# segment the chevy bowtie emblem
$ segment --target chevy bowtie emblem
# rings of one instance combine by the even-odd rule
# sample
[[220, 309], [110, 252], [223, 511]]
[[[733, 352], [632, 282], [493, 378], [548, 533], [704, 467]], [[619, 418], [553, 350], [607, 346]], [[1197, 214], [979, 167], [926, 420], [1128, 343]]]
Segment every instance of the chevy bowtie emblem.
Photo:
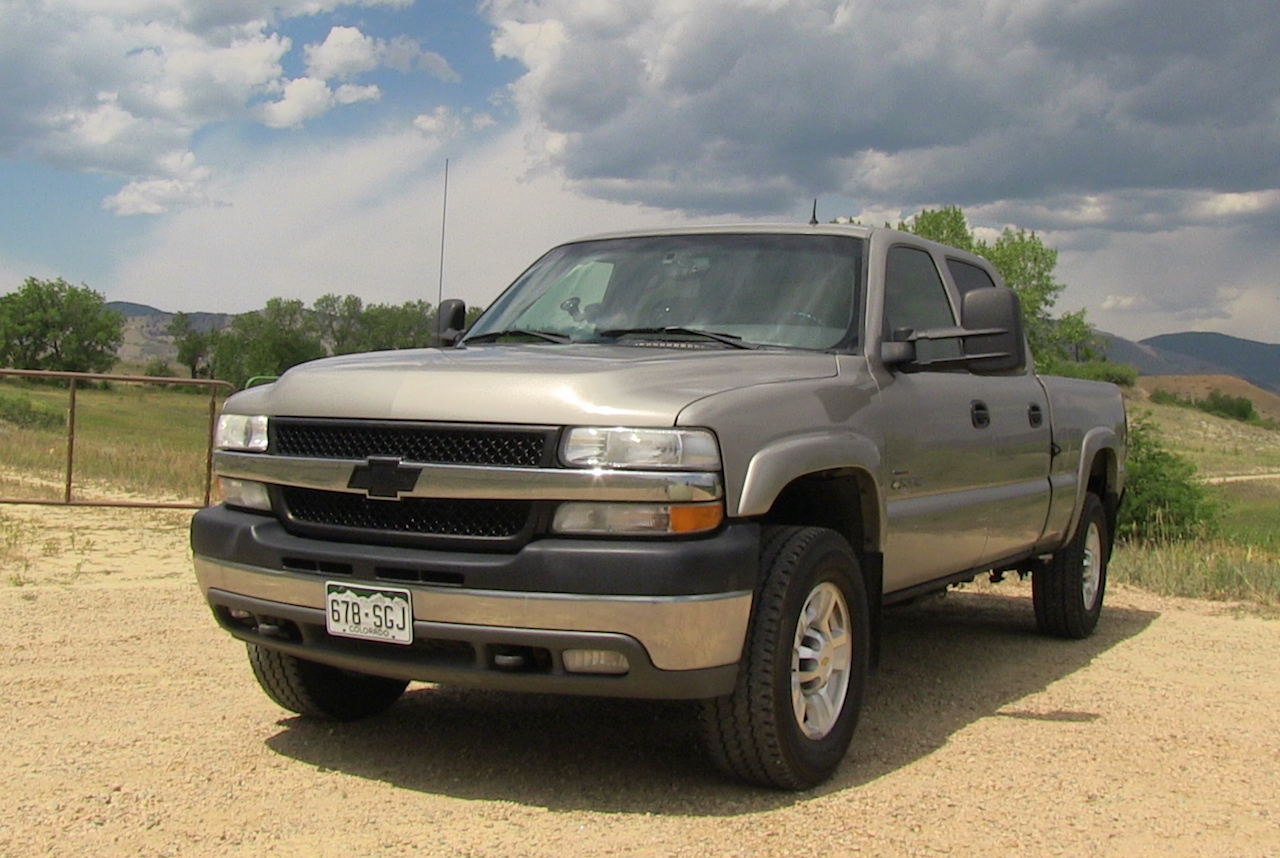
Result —
[[370, 456], [365, 464], [354, 467], [347, 488], [364, 490], [370, 498], [399, 500], [402, 493], [413, 491], [422, 469], [402, 465], [400, 457]]

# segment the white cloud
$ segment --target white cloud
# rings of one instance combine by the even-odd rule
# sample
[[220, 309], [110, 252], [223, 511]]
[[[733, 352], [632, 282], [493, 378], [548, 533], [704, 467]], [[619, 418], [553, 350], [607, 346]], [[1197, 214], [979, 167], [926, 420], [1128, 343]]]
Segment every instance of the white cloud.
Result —
[[498, 123], [489, 113], [467, 111], [457, 112], [445, 106], [439, 106], [430, 113], [417, 116], [413, 122], [413, 127], [419, 132], [429, 137], [444, 139], [455, 136], [466, 131], [481, 131], [493, 127]]
[[333, 93], [324, 81], [318, 78], [304, 77], [288, 81], [284, 87], [282, 97], [277, 101], [264, 104], [259, 108], [263, 123], [269, 127], [278, 129], [301, 127], [307, 121], [322, 116], [334, 105]]
[[166, 179], [156, 179], [129, 183], [117, 193], [106, 198], [103, 202], [103, 207], [123, 215], [158, 215], [181, 208], [206, 204], [210, 200], [201, 185], [195, 182]]
[[[108, 299], [137, 301], [170, 310], [215, 310], [237, 312], [261, 308], [269, 297], [298, 298], [309, 304], [324, 293], [355, 294], [374, 304], [437, 299], [444, 152], [437, 141], [413, 132], [345, 142], [326, 149], [298, 144], [236, 176], [218, 178], [210, 191], [222, 205], [187, 210], [161, 221], [114, 274]], [[565, 190], [562, 179], [554, 174], [531, 175], [523, 147], [527, 129], [516, 128], [482, 145], [474, 141], [451, 159], [444, 293], [472, 303], [486, 304], [533, 260], [552, 245], [579, 236], [613, 229], [667, 225], [685, 220], [674, 213], [590, 199]]]
[[334, 26], [322, 44], [305, 46], [308, 75], [323, 80], [335, 78], [346, 79], [377, 68], [382, 62], [382, 52], [376, 39], [362, 34], [357, 27]]
[[461, 79], [442, 55], [422, 49], [418, 42], [406, 36], [399, 36], [389, 41], [366, 36], [356, 27], [334, 26], [322, 44], [305, 46], [309, 75], [322, 79], [348, 79], [384, 66], [406, 73], [416, 69], [421, 69], [442, 80], [455, 82]]
[[32, 159], [63, 170], [103, 172], [118, 176], [126, 185], [103, 204], [119, 214], [160, 212], [168, 205], [190, 205], [206, 198], [198, 177], [174, 172], [166, 166], [192, 152], [199, 133], [219, 123], [260, 121], [272, 128], [295, 129], [335, 108], [381, 97], [382, 90], [374, 84], [350, 79], [392, 62], [450, 81], [458, 78], [446, 60], [405, 36], [378, 40], [353, 27], [335, 26], [322, 43], [304, 47], [309, 73], [290, 81], [283, 65], [294, 44], [277, 29], [282, 22], [301, 15], [314, 16], [348, 6], [408, 7], [413, 0], [48, 0], [42, 4], [0, 3], [0, 46], [7, 96], [0, 101], [0, 157]]

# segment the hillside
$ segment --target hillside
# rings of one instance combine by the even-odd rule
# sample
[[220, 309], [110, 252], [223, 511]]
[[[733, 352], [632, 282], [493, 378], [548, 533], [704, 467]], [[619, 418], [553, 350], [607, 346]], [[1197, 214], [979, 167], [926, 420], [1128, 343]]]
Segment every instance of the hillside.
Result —
[[1269, 417], [1280, 412], [1280, 396], [1272, 395], [1238, 379], [1228, 377], [1182, 378], [1171, 386], [1164, 385], [1166, 378], [1140, 380], [1139, 386], [1125, 394], [1131, 421], [1147, 415], [1155, 421], [1169, 447], [1194, 462], [1203, 477], [1209, 478], [1280, 472], [1280, 432], [1208, 414], [1194, 408], [1150, 403], [1148, 390], [1162, 387], [1185, 396], [1194, 393], [1201, 396], [1216, 388], [1232, 395], [1250, 398], [1261, 415]]
[[1233, 397], [1242, 397], [1252, 401], [1256, 412], [1264, 418], [1280, 422], [1280, 394], [1261, 388], [1236, 376], [1212, 374], [1208, 375], [1166, 376], [1145, 376], [1139, 379], [1139, 386], [1149, 394], [1154, 391], [1161, 390], [1175, 394], [1184, 399], [1204, 399], [1215, 390]]
[[[157, 358], [173, 363], [176, 359], [176, 349], [168, 332], [168, 327], [176, 314], [145, 305], [128, 302], [106, 302], [105, 307], [120, 313], [125, 317], [124, 341], [117, 353], [122, 362], [142, 364]], [[235, 316], [230, 314], [202, 312], [186, 313], [195, 330], [209, 330], [225, 328]]]
[[1229, 373], [1249, 380], [1257, 384], [1280, 392], [1280, 345], [1258, 342], [1210, 332], [1188, 332], [1162, 335], [1142, 340], [1143, 345], [1224, 367]]

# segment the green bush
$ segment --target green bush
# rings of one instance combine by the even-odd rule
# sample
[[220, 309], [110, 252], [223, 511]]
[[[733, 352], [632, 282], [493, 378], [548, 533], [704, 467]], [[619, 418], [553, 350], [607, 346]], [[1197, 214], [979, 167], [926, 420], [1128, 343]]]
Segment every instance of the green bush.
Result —
[[1162, 389], [1156, 389], [1150, 393], [1150, 401], [1157, 404], [1172, 405], [1197, 409], [1212, 415], [1270, 429], [1279, 428], [1274, 421], [1262, 418], [1257, 412], [1253, 402], [1246, 397], [1235, 397], [1215, 389], [1205, 399], [1195, 399], [1185, 398], [1173, 392]]
[[1068, 361], [1053, 361], [1041, 370], [1042, 374], [1109, 382], [1126, 387], [1131, 387], [1137, 383], [1139, 371], [1130, 365], [1105, 361], [1072, 362]]
[[1148, 413], [1131, 416], [1129, 429], [1128, 470], [1125, 501], [1121, 508], [1116, 534], [1122, 538], [1159, 541], [1175, 541], [1211, 537], [1218, 531], [1222, 512], [1220, 503], [1198, 479], [1195, 464], [1168, 448]]
[[143, 374], [150, 377], [169, 378], [176, 377], [176, 373], [170, 366], [166, 359], [159, 357], [153, 357], [147, 363], [144, 369]]
[[66, 419], [62, 413], [42, 403], [32, 401], [27, 394], [15, 395], [0, 394], [0, 420], [21, 428], [50, 430], [64, 428]]

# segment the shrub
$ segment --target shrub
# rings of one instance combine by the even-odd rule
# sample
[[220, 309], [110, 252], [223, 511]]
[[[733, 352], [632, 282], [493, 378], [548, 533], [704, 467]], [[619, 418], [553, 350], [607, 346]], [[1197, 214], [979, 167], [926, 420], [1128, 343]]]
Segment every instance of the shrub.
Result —
[[0, 420], [22, 428], [51, 430], [60, 429], [65, 425], [65, 418], [62, 413], [38, 402], [34, 402], [25, 393], [19, 396], [0, 394]]
[[168, 361], [160, 357], [154, 357], [149, 360], [144, 369], [144, 375], [151, 377], [168, 378], [176, 377], [176, 373], [169, 365]]
[[1149, 414], [1139, 414], [1131, 418], [1129, 429], [1128, 472], [1125, 501], [1121, 508], [1117, 529], [1118, 536], [1129, 539], [1171, 541], [1210, 537], [1218, 530], [1222, 513], [1220, 504], [1205, 486], [1198, 481], [1196, 467], [1191, 461], [1169, 449]]
[[1067, 361], [1056, 361], [1051, 363], [1044, 369], [1044, 374], [1049, 374], [1090, 380], [1110, 382], [1125, 387], [1131, 387], [1137, 383], [1139, 373], [1137, 369], [1127, 364], [1104, 361], [1073, 362]]

